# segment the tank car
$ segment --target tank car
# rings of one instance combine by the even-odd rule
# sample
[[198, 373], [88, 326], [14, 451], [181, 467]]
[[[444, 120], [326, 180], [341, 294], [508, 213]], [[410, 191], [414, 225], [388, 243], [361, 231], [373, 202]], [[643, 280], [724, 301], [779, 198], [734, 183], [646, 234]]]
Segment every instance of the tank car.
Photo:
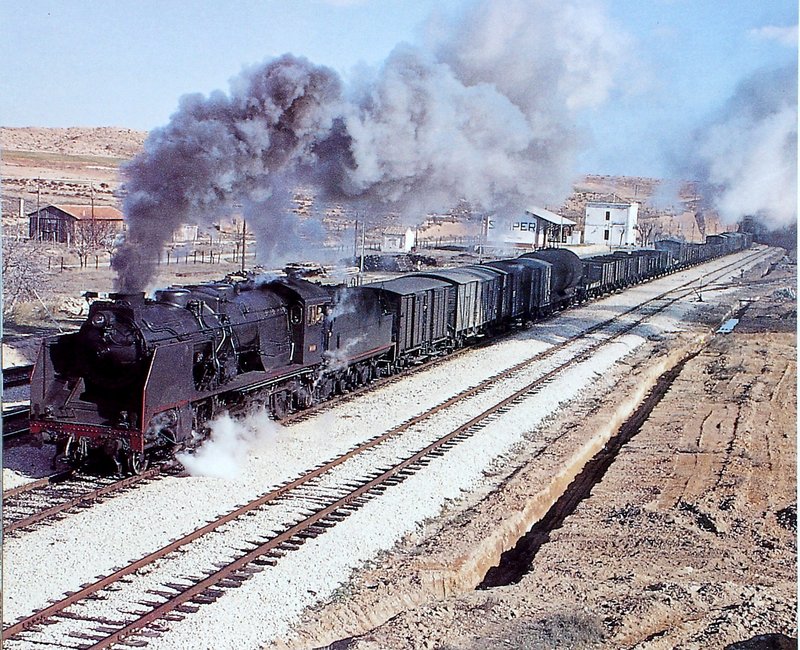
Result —
[[551, 298], [551, 305], [555, 308], [566, 307], [575, 300], [583, 278], [583, 266], [579, 257], [570, 250], [565, 249], [551, 248], [524, 254], [520, 257], [544, 261], [551, 265], [551, 284], [550, 288]]

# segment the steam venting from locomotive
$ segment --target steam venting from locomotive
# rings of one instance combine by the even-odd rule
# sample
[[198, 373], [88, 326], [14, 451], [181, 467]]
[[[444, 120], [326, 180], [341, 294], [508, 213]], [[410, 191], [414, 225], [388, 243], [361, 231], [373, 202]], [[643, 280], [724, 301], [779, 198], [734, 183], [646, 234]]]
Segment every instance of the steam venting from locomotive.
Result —
[[460, 198], [483, 210], [514, 209], [559, 200], [569, 191], [579, 139], [573, 127], [576, 112], [604, 101], [613, 86], [614, 73], [623, 59], [624, 40], [599, 8], [590, 3], [513, 0], [474, 2], [462, 15], [431, 20], [421, 46], [400, 44], [376, 70], [361, 69], [346, 85], [333, 70], [288, 54], [250, 69], [232, 81], [230, 92], [185, 96], [168, 124], [150, 134], [142, 154], [127, 166], [124, 208], [129, 225], [127, 241], [115, 259], [119, 291], [139, 291], [152, 279], [155, 260], [173, 230], [184, 222], [208, 224], [240, 210], [258, 239], [260, 259], [278, 264], [301, 249], [309, 228], [319, 230], [321, 224], [295, 218], [289, 211], [291, 191], [299, 185], [312, 188], [319, 199], [347, 202], [362, 210], [392, 211], [419, 219], [425, 212], [447, 210]]
[[797, 98], [798, 92], [797, 67], [791, 66], [779, 70], [760, 71], [741, 83], [717, 119], [696, 133], [693, 165], [697, 177], [705, 181], [714, 203], [723, 218], [730, 223], [738, 222], [743, 215], [753, 215], [771, 230], [797, 223], [797, 145], [798, 129]]
[[263, 410], [258, 410], [237, 421], [227, 413], [221, 415], [210, 423], [211, 434], [194, 453], [183, 452], [175, 455], [190, 475], [233, 480], [240, 477], [250, 453], [260, 449], [267, 449], [278, 443], [279, 427]]

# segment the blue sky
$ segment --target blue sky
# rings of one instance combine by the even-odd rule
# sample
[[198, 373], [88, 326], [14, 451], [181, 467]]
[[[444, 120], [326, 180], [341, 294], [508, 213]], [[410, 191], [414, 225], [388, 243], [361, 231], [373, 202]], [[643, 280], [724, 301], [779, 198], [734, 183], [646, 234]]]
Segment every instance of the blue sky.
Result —
[[[0, 0], [0, 38], [3, 44], [0, 126], [117, 126], [146, 130], [166, 123], [184, 93], [228, 89], [228, 81], [245, 67], [286, 52], [308, 57], [312, 62], [331, 66], [346, 77], [353, 66], [362, 62], [377, 66], [398, 42], [419, 40], [421, 26], [433, 11], [459, 10], [463, 0], [236, 0], [225, 3], [214, 0], [62, 0], [25, 3]], [[590, 137], [579, 163], [583, 172], [659, 175], [663, 173], [663, 151], [722, 108], [740, 81], [759, 69], [796, 63], [797, 3], [793, 0], [611, 0], [601, 3], [629, 45], [630, 58], [625, 67], [627, 77], [605, 104], [582, 113], [578, 122]]]

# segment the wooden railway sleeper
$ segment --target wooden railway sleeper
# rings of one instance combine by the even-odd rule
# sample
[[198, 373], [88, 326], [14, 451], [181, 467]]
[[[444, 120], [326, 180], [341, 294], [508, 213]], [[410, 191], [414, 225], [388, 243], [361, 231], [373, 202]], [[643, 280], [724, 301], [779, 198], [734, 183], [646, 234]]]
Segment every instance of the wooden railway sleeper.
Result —
[[193, 614], [198, 612], [200, 608], [196, 606], [192, 605], [188, 603], [184, 603], [175, 607], [175, 611], [187, 614]]
[[136, 639], [131, 637], [128, 637], [117, 642], [118, 644], [131, 647], [138, 648], [146, 647], [148, 644], [148, 642], [140, 639]]

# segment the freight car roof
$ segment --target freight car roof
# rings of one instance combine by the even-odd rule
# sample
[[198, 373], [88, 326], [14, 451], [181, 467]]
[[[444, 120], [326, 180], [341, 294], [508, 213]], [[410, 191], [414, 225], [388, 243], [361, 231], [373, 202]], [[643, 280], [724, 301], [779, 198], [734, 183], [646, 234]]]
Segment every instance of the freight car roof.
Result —
[[507, 274], [507, 271], [479, 265], [471, 265], [463, 269], [476, 273], [481, 277], [487, 279], [493, 279], [503, 275]]
[[449, 286], [448, 283], [422, 276], [403, 276], [394, 279], [366, 284], [364, 287], [384, 290], [388, 292], [395, 293], [399, 295], [410, 295], [425, 290], [440, 288]]
[[411, 277], [416, 277], [441, 278], [451, 284], [466, 284], [472, 282], [480, 281], [488, 279], [486, 270], [482, 273], [475, 270], [464, 268], [454, 268], [452, 269], [446, 269], [438, 271], [432, 271], [417, 275]]

